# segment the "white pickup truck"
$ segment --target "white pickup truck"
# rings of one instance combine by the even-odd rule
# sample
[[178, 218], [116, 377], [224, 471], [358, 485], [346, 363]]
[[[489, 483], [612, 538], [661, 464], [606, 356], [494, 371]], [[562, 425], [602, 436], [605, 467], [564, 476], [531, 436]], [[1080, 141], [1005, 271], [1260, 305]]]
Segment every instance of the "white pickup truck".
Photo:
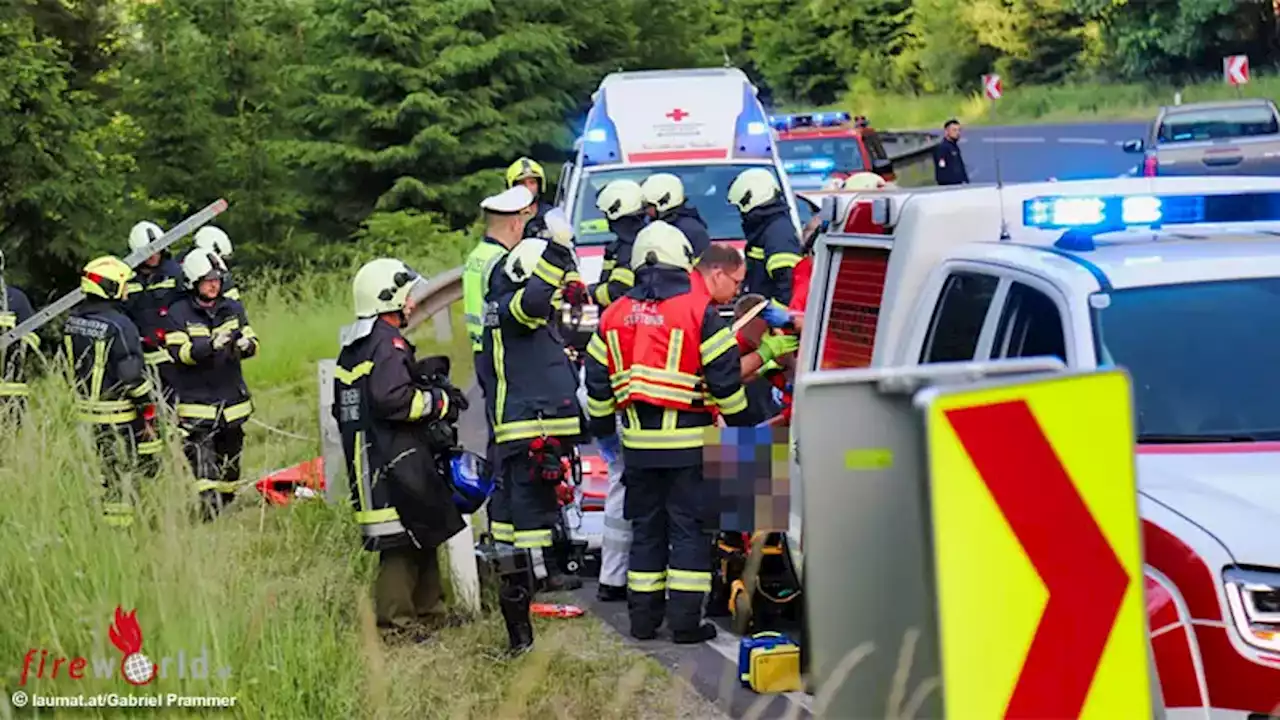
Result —
[[[1254, 720], [1276, 716], [1280, 699], [1280, 363], [1280, 179], [1158, 177], [846, 195], [823, 209], [835, 230], [819, 239], [805, 317], [801, 367], [809, 369], [912, 365], [939, 362], [1056, 356], [1072, 368], [1125, 367], [1133, 381], [1147, 609], [1154, 654], [1168, 717]], [[845, 219], [858, 203], [876, 219], [874, 233], [845, 233]], [[802, 404], [796, 407], [796, 423], [826, 422], [806, 415]]]

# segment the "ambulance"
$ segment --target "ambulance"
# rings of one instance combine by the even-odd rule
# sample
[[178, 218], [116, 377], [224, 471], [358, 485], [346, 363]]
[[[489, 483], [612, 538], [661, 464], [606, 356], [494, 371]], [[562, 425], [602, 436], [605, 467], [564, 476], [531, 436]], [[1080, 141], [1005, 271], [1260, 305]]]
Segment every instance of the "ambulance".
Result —
[[564, 207], [576, 230], [577, 253], [584, 282], [598, 281], [605, 248], [615, 238], [595, 204], [598, 192], [612, 180], [629, 179], [642, 182], [653, 172], [671, 172], [682, 178], [687, 199], [706, 221], [712, 240], [742, 243], [744, 238], [739, 211], [727, 201], [728, 186], [744, 169], [763, 166], [774, 173], [792, 207], [792, 220], [800, 230], [792, 193], [776, 149], [768, 118], [757, 96], [757, 90], [742, 71], [731, 67], [656, 71], [619, 72], [606, 76], [596, 92], [574, 160], [562, 169], [556, 204]]
[[[1138, 178], [889, 192], [835, 199], [822, 207], [833, 229], [817, 245], [800, 365], [808, 370], [1054, 356], [1076, 369], [1121, 366], [1132, 376], [1147, 613], [1154, 660], [1168, 717], [1255, 720], [1280, 716], [1280, 371], [1280, 178], [1219, 177], [1215, 178]], [[813, 422], [798, 405], [796, 423]]]

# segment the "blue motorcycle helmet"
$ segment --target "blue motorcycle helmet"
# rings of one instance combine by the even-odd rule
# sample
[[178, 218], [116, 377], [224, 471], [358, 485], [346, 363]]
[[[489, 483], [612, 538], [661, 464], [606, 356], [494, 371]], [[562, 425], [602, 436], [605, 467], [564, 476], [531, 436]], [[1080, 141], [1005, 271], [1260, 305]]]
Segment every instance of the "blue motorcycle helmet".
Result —
[[452, 499], [458, 510], [464, 514], [472, 514], [478, 511], [490, 495], [494, 487], [494, 483], [490, 465], [485, 459], [469, 451], [460, 451], [449, 460], [450, 482], [453, 490]]

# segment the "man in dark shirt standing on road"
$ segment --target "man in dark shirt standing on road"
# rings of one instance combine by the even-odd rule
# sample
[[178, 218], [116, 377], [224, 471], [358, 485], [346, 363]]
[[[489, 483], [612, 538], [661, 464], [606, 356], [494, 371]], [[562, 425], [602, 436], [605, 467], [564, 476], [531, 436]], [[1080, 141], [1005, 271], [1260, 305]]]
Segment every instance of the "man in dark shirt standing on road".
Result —
[[939, 186], [968, 184], [969, 180], [959, 146], [961, 127], [959, 121], [955, 119], [950, 119], [944, 125], [944, 138], [934, 150], [933, 156], [934, 160], [936, 182]]

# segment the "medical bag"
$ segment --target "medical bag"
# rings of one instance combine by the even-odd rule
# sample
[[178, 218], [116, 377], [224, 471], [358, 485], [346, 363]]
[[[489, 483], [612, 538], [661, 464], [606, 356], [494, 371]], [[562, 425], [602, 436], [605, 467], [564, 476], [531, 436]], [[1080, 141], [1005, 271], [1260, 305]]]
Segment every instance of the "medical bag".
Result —
[[741, 638], [738, 665], [740, 683], [758, 693], [778, 693], [799, 691], [803, 690], [800, 667], [800, 647], [784, 633], [768, 631]]

